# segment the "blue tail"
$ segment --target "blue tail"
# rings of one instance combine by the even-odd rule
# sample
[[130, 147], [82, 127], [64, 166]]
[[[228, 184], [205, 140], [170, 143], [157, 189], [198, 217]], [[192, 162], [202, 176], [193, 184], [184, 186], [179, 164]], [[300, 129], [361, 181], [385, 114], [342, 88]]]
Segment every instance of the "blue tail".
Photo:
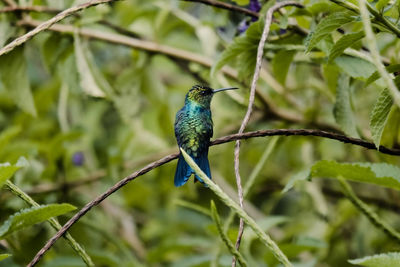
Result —
[[[175, 175], [174, 179], [174, 183], [176, 187], [183, 186], [194, 172], [191, 167], [187, 164], [182, 154], [179, 157]], [[205, 154], [199, 157], [195, 158], [193, 158], [196, 163], [205, 174], [211, 179], [211, 174], [207, 153], [205, 153]], [[199, 180], [200, 182], [204, 184], [203, 180], [195, 174], [195, 179]]]

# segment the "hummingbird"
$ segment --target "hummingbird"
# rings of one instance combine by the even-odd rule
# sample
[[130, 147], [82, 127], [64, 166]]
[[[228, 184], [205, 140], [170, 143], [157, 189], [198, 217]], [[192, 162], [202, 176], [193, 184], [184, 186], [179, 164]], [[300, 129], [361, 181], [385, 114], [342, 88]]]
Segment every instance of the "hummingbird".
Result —
[[[215, 90], [209, 87], [200, 85], [194, 85], [186, 94], [184, 106], [177, 112], [174, 127], [176, 139], [179, 146], [188, 153], [204, 173], [211, 179], [211, 173], [208, 158], [208, 152], [210, 143], [210, 139], [213, 135], [213, 124], [210, 106], [211, 100], [215, 93], [228, 90], [239, 89], [235, 87], [223, 88]], [[182, 154], [180, 154], [175, 174], [174, 181], [175, 186], [178, 187], [183, 185], [187, 182], [191, 175], [195, 173], [192, 169], [186, 162]], [[204, 184], [203, 180], [199, 176], [195, 175], [194, 182], [199, 181]]]

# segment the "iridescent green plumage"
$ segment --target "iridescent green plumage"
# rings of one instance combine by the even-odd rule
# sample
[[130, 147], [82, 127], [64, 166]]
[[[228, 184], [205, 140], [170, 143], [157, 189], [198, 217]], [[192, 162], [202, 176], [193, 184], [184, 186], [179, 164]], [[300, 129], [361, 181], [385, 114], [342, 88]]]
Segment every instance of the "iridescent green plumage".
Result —
[[[217, 90], [204, 86], [194, 85], [186, 95], [185, 104], [176, 114], [175, 129], [175, 134], [179, 147], [183, 148], [195, 161], [207, 176], [211, 178], [211, 174], [208, 159], [208, 150], [211, 138], [213, 134], [213, 123], [211, 115], [210, 104], [214, 93], [225, 90], [234, 89], [237, 88], [225, 88]], [[176, 186], [180, 186], [186, 183], [186, 182], [194, 172], [185, 161], [181, 154], [180, 155], [175, 175], [174, 182]], [[204, 182], [196, 174], [195, 178], [201, 182]]]

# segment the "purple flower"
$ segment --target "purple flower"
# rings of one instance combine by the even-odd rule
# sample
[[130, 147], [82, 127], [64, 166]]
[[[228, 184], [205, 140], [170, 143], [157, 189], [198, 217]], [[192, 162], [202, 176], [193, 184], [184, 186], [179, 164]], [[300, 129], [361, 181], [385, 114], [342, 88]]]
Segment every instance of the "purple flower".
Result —
[[76, 166], [82, 166], [84, 163], [84, 156], [83, 152], [79, 151], [75, 152], [72, 156], [72, 163]]
[[240, 34], [246, 31], [250, 24], [249, 25], [249, 21], [245, 20], [243, 20], [243, 22], [242, 20], [238, 26], [237, 30], [239, 33]]
[[254, 12], [259, 12], [261, 8], [261, 6], [258, 0], [250, 0], [249, 7], [250, 10]]

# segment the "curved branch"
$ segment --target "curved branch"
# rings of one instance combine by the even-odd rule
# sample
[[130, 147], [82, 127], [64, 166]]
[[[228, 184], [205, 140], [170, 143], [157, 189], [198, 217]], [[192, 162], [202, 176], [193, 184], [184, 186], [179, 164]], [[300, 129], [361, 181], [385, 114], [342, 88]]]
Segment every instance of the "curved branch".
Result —
[[[106, 191], [87, 204], [66, 223], [45, 245], [35, 256], [28, 266], [34, 266], [40, 259], [54, 244], [60, 237], [64, 235], [67, 230], [92, 208], [97, 205], [109, 196], [131, 181], [144, 174], [177, 158], [180, 153], [173, 153], [149, 164], [140, 170], [135, 172], [124, 178]], [[262, 130], [230, 135], [219, 138], [211, 142], [212, 146], [243, 139], [247, 139], [257, 137], [274, 136], [278, 135], [285, 136], [316, 136], [336, 140], [345, 143], [347, 143], [373, 150], [377, 150], [374, 144], [370, 142], [361, 139], [348, 137], [344, 135], [325, 131], [308, 129], [275, 129], [273, 130]], [[390, 149], [380, 145], [379, 150], [380, 153], [400, 156], [400, 149]]]
[[67, 9], [58, 14], [49, 20], [46, 21], [39, 25], [34, 29], [23, 35], [19, 37], [7, 45], [0, 49], [0, 56], [5, 54], [11, 51], [16, 47], [26, 42], [33, 37], [39, 33], [49, 28], [54, 24], [71, 15], [77, 12], [93, 6], [114, 1], [116, 0], [92, 0], [87, 2]]

